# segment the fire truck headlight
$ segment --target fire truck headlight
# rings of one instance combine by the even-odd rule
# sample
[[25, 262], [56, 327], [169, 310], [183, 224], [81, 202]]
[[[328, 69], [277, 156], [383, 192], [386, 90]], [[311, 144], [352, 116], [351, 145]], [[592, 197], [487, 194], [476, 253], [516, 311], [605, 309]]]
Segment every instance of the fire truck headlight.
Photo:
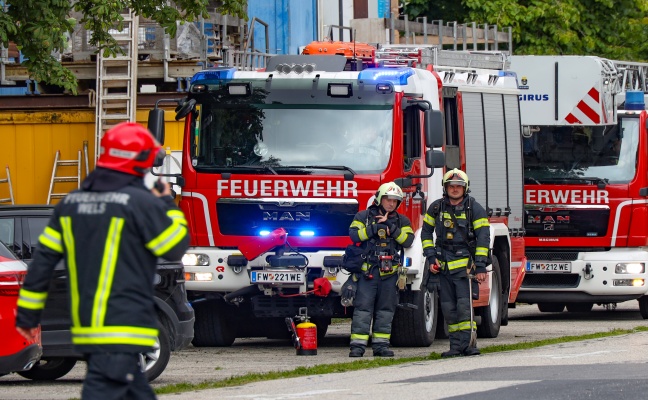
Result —
[[645, 263], [618, 263], [615, 267], [615, 273], [620, 274], [639, 274], [645, 272]]
[[182, 259], [183, 265], [188, 266], [206, 266], [210, 264], [210, 259], [206, 254], [190, 253], [186, 253]]
[[644, 280], [642, 279], [614, 279], [613, 281], [613, 285], [616, 286], [627, 286], [640, 287], [644, 286]]
[[185, 280], [188, 281], [211, 281], [213, 280], [213, 276], [211, 272], [201, 273], [195, 273], [185, 272]]

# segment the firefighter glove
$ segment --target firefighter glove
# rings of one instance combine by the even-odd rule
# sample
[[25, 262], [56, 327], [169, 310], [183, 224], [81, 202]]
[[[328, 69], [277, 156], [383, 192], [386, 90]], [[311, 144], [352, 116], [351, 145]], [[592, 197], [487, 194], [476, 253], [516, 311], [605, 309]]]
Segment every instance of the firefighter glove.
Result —
[[400, 231], [398, 227], [395, 223], [392, 222], [387, 225], [391, 237], [392, 236], [394, 238], [398, 237], [399, 234], [400, 236]]
[[477, 274], [481, 273], [485, 273], [487, 272], [486, 268], [486, 264], [483, 262], [475, 262], [475, 266], [476, 268], [475, 273]]

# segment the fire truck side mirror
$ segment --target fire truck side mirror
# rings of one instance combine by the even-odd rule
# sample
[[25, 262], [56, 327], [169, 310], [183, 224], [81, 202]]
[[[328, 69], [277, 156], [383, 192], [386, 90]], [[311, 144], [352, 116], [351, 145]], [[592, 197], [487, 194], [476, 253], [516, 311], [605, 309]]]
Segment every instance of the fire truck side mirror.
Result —
[[440, 110], [426, 110], [425, 113], [425, 135], [426, 145], [428, 148], [443, 147], [443, 126], [443, 116]]
[[157, 107], [149, 111], [148, 121], [147, 125], [148, 129], [160, 144], [164, 144], [165, 135], [164, 114], [164, 110]]
[[426, 153], [426, 166], [433, 170], [437, 168], [441, 168], [445, 166], [445, 156], [443, 152], [439, 150], [427, 150]]

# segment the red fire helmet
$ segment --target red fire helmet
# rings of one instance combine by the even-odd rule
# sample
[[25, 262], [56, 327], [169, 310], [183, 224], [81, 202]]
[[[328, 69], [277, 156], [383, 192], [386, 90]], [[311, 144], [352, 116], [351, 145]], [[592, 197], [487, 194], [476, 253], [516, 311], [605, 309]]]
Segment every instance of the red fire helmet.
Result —
[[165, 153], [161, 146], [146, 128], [136, 123], [130, 122], [122, 122], [107, 131], [102, 138], [100, 144], [100, 155], [96, 165], [102, 167], [138, 176], [142, 176], [150, 170], [154, 165], [156, 158], [163, 158]]

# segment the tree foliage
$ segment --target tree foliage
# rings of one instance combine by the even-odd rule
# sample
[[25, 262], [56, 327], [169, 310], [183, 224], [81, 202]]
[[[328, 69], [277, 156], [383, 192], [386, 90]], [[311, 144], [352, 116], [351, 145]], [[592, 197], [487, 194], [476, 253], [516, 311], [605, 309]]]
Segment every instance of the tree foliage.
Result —
[[[644, 39], [648, 33], [648, 1], [644, 0], [461, 0], [462, 7], [453, 6], [454, 15], [445, 15], [444, 20], [455, 20], [463, 22], [474, 21], [481, 23], [496, 24], [500, 27], [512, 27], [514, 52], [518, 54], [595, 55], [612, 59], [633, 60], [648, 60], [648, 45]], [[430, 2], [423, 0], [410, 0], [406, 6], [406, 11], [419, 14], [413, 17], [425, 15], [430, 19], [440, 19], [439, 9], [446, 12], [447, 8], [431, 7], [436, 3], [456, 4], [455, 0], [434, 0]], [[426, 8], [426, 4], [432, 5]]]
[[[24, 63], [31, 77], [37, 81], [59, 86], [72, 92], [76, 92], [77, 83], [73, 73], [62, 65], [52, 54], [56, 52], [63, 52], [67, 45], [66, 33], [72, 33], [77, 22], [90, 32], [89, 44], [98, 48], [107, 56], [117, 54], [121, 50], [108, 30], [123, 28], [122, 11], [130, 8], [138, 15], [157, 21], [171, 36], [175, 35], [177, 28], [176, 22], [195, 21], [201, 16], [207, 18], [210, 0], [174, 0], [174, 7], [166, 0], [6, 0], [0, 2], [9, 4], [0, 15], [0, 42], [7, 48], [10, 41], [15, 43], [26, 59]], [[219, 0], [216, 11], [222, 14], [227, 14], [246, 19], [247, 0]], [[70, 17], [73, 11], [81, 12], [83, 16], [81, 20], [77, 21]]]

